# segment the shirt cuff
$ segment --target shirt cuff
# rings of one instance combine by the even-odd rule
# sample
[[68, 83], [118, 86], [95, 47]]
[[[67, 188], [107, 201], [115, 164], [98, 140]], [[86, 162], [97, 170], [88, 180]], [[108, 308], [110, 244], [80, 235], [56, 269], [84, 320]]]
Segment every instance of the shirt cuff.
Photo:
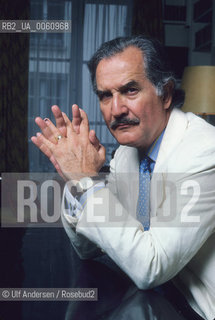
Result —
[[87, 202], [87, 198], [91, 196], [100, 190], [104, 188], [105, 188], [105, 183], [104, 181], [100, 181], [90, 188], [85, 192], [81, 195], [80, 199], [79, 199], [72, 194], [69, 190], [68, 186], [66, 184], [64, 195], [65, 195], [64, 200], [64, 205], [65, 211], [64, 215], [68, 222], [76, 225], [80, 218], [82, 212]]

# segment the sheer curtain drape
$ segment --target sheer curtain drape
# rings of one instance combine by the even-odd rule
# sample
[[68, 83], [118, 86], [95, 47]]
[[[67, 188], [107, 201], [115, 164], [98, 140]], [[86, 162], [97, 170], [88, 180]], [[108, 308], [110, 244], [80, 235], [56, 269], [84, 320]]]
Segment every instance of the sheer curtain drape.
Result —
[[[71, 33], [35, 33], [30, 35], [29, 79], [29, 90], [28, 103], [29, 107], [28, 116], [28, 126], [29, 138], [37, 132], [38, 128], [33, 120], [38, 115], [43, 118], [47, 117], [52, 119], [51, 106], [54, 104], [60, 105], [63, 111], [68, 112], [69, 105], [70, 85], [70, 68], [72, 56], [71, 55], [71, 41], [72, 43]], [[31, 19], [40, 20], [72, 20], [72, 5], [71, 1], [61, 1], [31, 0]], [[49, 161], [33, 144], [29, 139], [29, 166], [30, 171], [41, 172], [53, 171], [53, 166]]]
[[[30, 41], [29, 78], [29, 137], [37, 132], [37, 129], [33, 119], [38, 115], [52, 118], [50, 106], [54, 104], [59, 105], [64, 112], [71, 116], [71, 103], [77, 103], [87, 112], [89, 119], [91, 128], [96, 130], [97, 135], [107, 149], [107, 160], [110, 160], [112, 150], [116, 148], [117, 144], [108, 131], [101, 116], [97, 99], [92, 90], [89, 73], [87, 67], [87, 62], [101, 43], [119, 36], [129, 35], [130, 31], [131, 10], [128, 0], [119, 4], [119, 1], [112, 1], [104, 5], [104, 1], [84, 1], [77, 0], [69, 1], [31, 0], [31, 19], [53, 19], [72, 20], [73, 26], [71, 33], [32, 34]], [[31, 143], [29, 138], [29, 162], [31, 171], [53, 171], [53, 167], [42, 153]]]
[[107, 129], [99, 108], [98, 100], [92, 89], [90, 78], [86, 63], [91, 57], [98, 47], [104, 42], [119, 36], [124, 36], [128, 34], [127, 19], [128, 7], [124, 5], [86, 4], [85, 6], [84, 27], [83, 48], [82, 91], [82, 99], [83, 107], [86, 111], [89, 117], [90, 125], [92, 129], [95, 129], [97, 135], [106, 148], [107, 163], [111, 158], [111, 153], [117, 146], [116, 141]]

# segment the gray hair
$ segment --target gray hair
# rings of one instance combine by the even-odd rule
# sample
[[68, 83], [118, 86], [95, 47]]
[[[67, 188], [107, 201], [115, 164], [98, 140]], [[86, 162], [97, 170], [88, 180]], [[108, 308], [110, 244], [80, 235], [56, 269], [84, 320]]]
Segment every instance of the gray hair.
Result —
[[176, 79], [172, 70], [171, 69], [168, 57], [162, 44], [158, 40], [150, 38], [144, 35], [140, 35], [138, 36], [124, 37], [120, 37], [104, 43], [99, 48], [92, 57], [88, 63], [88, 67], [90, 72], [93, 86], [93, 90], [96, 92], [97, 88], [96, 79], [96, 70], [98, 65], [101, 60], [109, 58], [117, 54], [123, 52], [127, 48], [132, 46], [140, 49], [143, 55], [144, 64], [146, 76], [156, 89], [157, 95], [165, 98], [167, 94], [171, 94], [172, 98], [171, 106], [181, 107], [184, 102], [184, 91], [176, 88]]

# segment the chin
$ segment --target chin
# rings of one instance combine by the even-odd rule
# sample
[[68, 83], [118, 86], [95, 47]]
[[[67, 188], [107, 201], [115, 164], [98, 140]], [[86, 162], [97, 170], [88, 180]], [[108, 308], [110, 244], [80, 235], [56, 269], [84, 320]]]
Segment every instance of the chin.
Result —
[[120, 145], [124, 145], [132, 147], [136, 147], [136, 143], [135, 143], [134, 139], [119, 138], [117, 138], [115, 137], [117, 141]]
[[128, 136], [114, 136], [117, 141], [120, 145], [123, 145], [136, 148], [146, 148], [151, 144], [148, 144], [142, 137], [142, 140], [139, 136], [138, 138], [130, 135]]

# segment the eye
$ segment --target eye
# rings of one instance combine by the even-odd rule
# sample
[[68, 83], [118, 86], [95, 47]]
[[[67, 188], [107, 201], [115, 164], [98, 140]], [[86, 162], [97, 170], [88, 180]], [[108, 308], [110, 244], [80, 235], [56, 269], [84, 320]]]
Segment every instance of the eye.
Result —
[[101, 101], [103, 101], [109, 99], [111, 96], [112, 98], [112, 96], [111, 92], [107, 92], [103, 94], [102, 94], [100, 98], [98, 99]]
[[101, 92], [103, 93], [99, 93], [98, 96], [100, 101], [102, 101], [112, 96], [111, 92]]
[[125, 93], [132, 95], [137, 93], [138, 91], [138, 89], [134, 87], [130, 87], [132, 88], [127, 88], [126, 92]]
[[136, 92], [138, 90], [135, 88], [130, 88], [129, 87], [128, 92]]

